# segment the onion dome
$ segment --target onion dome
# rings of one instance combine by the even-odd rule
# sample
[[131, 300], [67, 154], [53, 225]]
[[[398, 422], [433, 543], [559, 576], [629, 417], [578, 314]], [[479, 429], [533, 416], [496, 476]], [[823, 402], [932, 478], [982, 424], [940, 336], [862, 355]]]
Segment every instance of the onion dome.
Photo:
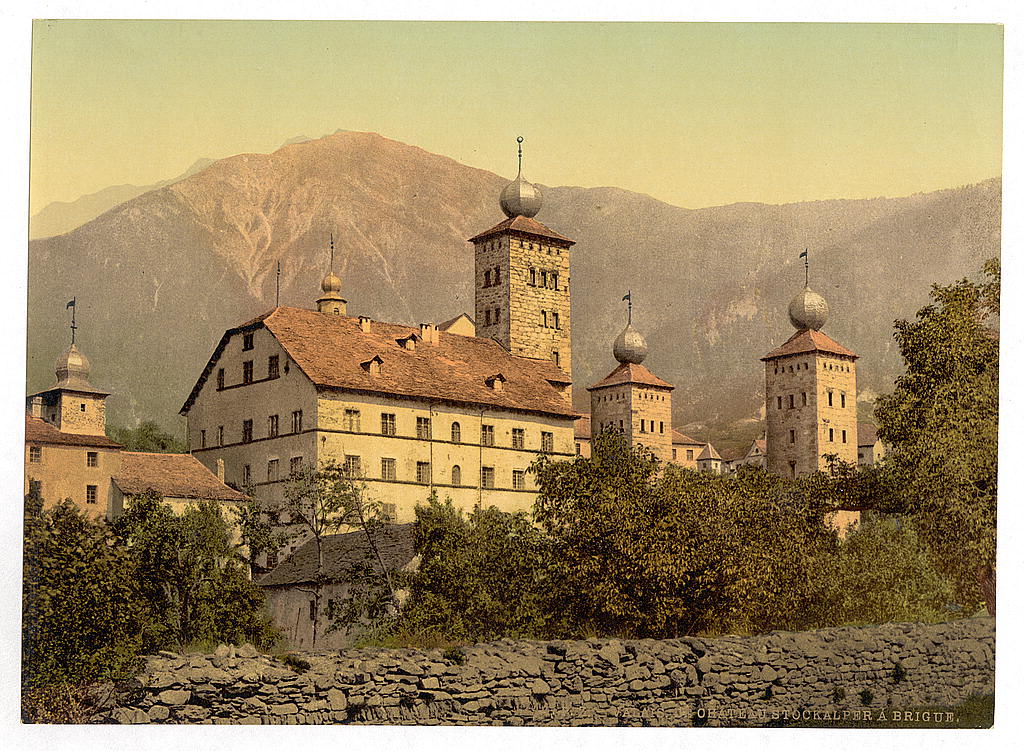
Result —
[[507, 184], [500, 194], [500, 203], [502, 211], [510, 218], [521, 216], [532, 218], [538, 213], [542, 205], [542, 194], [539, 188], [525, 180], [520, 173], [515, 180]]
[[615, 341], [613, 347], [613, 354], [616, 360], [623, 364], [627, 363], [640, 364], [646, 357], [648, 353], [648, 347], [645, 338], [629, 323]]
[[819, 294], [805, 286], [803, 291], [795, 296], [789, 305], [788, 312], [791, 323], [798, 330], [810, 329], [819, 330], [823, 327], [828, 318], [829, 308], [825, 299]]
[[324, 277], [321, 286], [323, 293], [340, 293], [341, 287], [341, 279], [331, 271]]
[[58, 382], [58, 386], [89, 386], [88, 378], [91, 366], [85, 355], [73, 343], [57, 360], [55, 364], [55, 372]]

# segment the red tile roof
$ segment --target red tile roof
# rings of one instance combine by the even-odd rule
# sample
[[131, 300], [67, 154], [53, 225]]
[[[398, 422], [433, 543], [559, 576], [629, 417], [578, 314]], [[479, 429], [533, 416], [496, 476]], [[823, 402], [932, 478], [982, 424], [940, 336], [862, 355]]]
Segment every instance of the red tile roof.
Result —
[[711, 459], [712, 460], [721, 460], [721, 456], [710, 443], [707, 443], [701, 453], [697, 458], [698, 461]]
[[[369, 332], [363, 332], [357, 318], [324, 314], [306, 309], [280, 307], [226, 333], [180, 412], [187, 413], [231, 335], [261, 325], [274, 336], [294, 362], [316, 386], [421, 399], [430, 399], [470, 405], [570, 417], [577, 416], [568, 399], [555, 384], [568, 386], [571, 378], [551, 361], [514, 356], [494, 340], [439, 332], [436, 346], [419, 340], [412, 351], [397, 343], [420, 329], [372, 320]], [[377, 355], [382, 361], [380, 374], [373, 374], [359, 366]], [[487, 385], [487, 380], [500, 372], [506, 380], [499, 391]]]
[[672, 432], [672, 445], [704, 445], [701, 441], [696, 440], [684, 434], [677, 430], [673, 429]]
[[858, 423], [858, 446], [873, 446], [878, 440], [877, 428], [872, 425], [864, 423]]
[[534, 219], [522, 216], [517, 216], [501, 222], [493, 227], [471, 238], [468, 242], [475, 242], [484, 240], [492, 236], [505, 232], [518, 233], [528, 235], [544, 237], [566, 247], [572, 246], [576, 242], [553, 231]]
[[50, 423], [40, 418], [26, 414], [25, 439], [27, 443], [52, 444], [119, 449], [121, 445], [105, 436], [69, 433], [62, 432]]
[[783, 344], [760, 359], [765, 361], [781, 357], [817, 351], [844, 356], [856, 359], [858, 356], [819, 331], [811, 329], [803, 329], [796, 332]]
[[597, 383], [587, 388], [592, 390], [609, 386], [630, 383], [671, 389], [675, 389], [673, 385], [657, 377], [642, 365], [633, 363], [622, 363], [607, 376]]
[[218, 479], [216, 475], [191, 455], [131, 452], [121, 452], [122, 464], [120, 472], [112, 480], [125, 495], [142, 494], [151, 489], [166, 498], [186, 498], [231, 501], [243, 501], [244, 495], [230, 488]]

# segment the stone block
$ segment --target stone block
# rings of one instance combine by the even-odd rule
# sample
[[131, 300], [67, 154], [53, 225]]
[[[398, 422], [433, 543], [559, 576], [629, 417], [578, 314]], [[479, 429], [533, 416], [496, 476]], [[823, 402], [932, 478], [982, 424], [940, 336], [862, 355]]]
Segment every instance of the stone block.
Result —
[[185, 690], [166, 690], [157, 695], [156, 700], [160, 703], [168, 705], [185, 705], [191, 696], [191, 691]]
[[343, 691], [336, 689], [331, 689], [327, 691], [327, 702], [329, 703], [331, 711], [342, 711], [348, 708], [348, 698]]
[[270, 713], [276, 715], [293, 715], [298, 713], [298, 708], [296, 704], [292, 703], [288, 703], [284, 704], [276, 704], [270, 706]]

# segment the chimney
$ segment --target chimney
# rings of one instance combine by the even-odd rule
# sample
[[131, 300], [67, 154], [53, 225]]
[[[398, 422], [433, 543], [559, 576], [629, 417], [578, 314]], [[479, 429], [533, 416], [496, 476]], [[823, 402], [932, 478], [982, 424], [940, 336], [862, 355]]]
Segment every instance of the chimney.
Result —
[[438, 338], [436, 325], [432, 323], [420, 323], [420, 338], [426, 343], [433, 345], [438, 344]]
[[219, 481], [223, 483], [225, 476], [225, 464], [223, 458], [218, 458], [216, 461], [216, 474]]
[[371, 320], [369, 317], [360, 315], [359, 318], [359, 324], [360, 328], [363, 333], [370, 333], [370, 326]]

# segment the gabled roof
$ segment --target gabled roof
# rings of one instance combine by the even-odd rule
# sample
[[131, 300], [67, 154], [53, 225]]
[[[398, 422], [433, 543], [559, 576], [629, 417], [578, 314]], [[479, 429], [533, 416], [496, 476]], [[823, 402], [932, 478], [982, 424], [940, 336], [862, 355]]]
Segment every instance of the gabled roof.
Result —
[[[422, 340], [413, 351], [405, 349], [397, 341], [419, 332], [412, 327], [376, 321], [370, 322], [368, 332], [362, 331], [358, 318], [325, 314], [300, 308], [281, 307], [225, 333], [180, 412], [187, 413], [220, 356], [229, 338], [241, 331], [262, 326], [272, 334], [290, 358], [317, 387], [390, 395], [569, 417], [577, 415], [560, 389], [553, 384], [570, 384], [569, 376], [551, 361], [512, 355], [494, 340], [439, 332], [437, 345]], [[373, 375], [360, 365], [377, 355], [382, 359], [381, 372]], [[486, 379], [500, 372], [507, 379], [500, 391], [488, 387]]]
[[462, 335], [475, 335], [476, 326], [472, 318], [467, 313], [462, 313], [444, 322], [437, 325], [437, 329], [442, 332], [449, 332]]
[[[322, 538], [326, 580], [331, 581], [344, 581], [356, 578], [364, 578], [368, 572], [380, 574], [379, 564], [367, 540], [365, 532], [359, 531], [333, 535]], [[315, 540], [310, 539], [256, 583], [260, 586], [266, 587], [308, 583], [316, 578], [317, 553]], [[403, 568], [414, 558], [415, 523], [398, 525], [392, 524], [383, 525], [371, 531], [386, 568], [391, 571]]]
[[501, 222], [493, 227], [471, 238], [469, 242], [481, 241], [495, 235], [507, 232], [544, 237], [566, 247], [572, 246], [576, 242], [553, 231], [534, 219], [522, 216], [517, 216]]
[[156, 453], [122, 452], [121, 470], [112, 480], [125, 495], [137, 495], [152, 490], [164, 497], [203, 499], [227, 501], [244, 501], [243, 494], [230, 488], [192, 455]]
[[60, 430], [50, 423], [40, 418], [25, 414], [25, 437], [26, 443], [76, 446], [100, 448], [121, 449], [120, 444], [103, 435], [94, 435], [67, 433]]
[[672, 432], [672, 445], [703, 445], [701, 441], [696, 440], [684, 434], [677, 430], [673, 429]]
[[587, 388], [590, 390], [629, 383], [670, 389], [674, 389], [673, 385], [657, 377], [641, 364], [631, 363], [621, 363], [602, 380]]
[[697, 461], [708, 460], [721, 460], [721, 456], [710, 443], [706, 443], [701, 454], [697, 457]]
[[784, 344], [765, 355], [761, 360], [765, 361], [781, 357], [818, 351], [857, 359], [859, 357], [818, 330], [803, 329], [794, 333]]
[[878, 440], [877, 427], [866, 423], [858, 423], [857, 436], [858, 434], [858, 446], [873, 446]]

